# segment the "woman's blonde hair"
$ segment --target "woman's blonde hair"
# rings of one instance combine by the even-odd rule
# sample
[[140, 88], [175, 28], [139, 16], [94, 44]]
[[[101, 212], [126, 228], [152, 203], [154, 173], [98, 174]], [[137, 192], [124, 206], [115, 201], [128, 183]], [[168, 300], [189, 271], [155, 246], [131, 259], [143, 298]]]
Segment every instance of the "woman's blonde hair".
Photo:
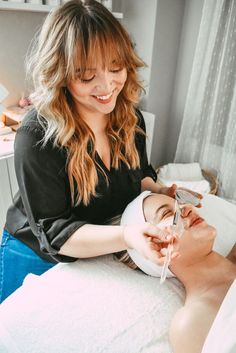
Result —
[[134, 108], [138, 102], [142, 86], [138, 79], [137, 69], [144, 66], [144, 62], [136, 54], [129, 36], [119, 22], [103, 5], [93, 0], [87, 1], [73, 0], [66, 3], [48, 15], [27, 59], [27, 71], [33, 78], [34, 90], [31, 95], [31, 99], [38, 113], [38, 117], [44, 121], [45, 131], [43, 141], [44, 145], [52, 138], [55, 145], [66, 148], [68, 153], [67, 166], [71, 192], [72, 203], [76, 205], [82, 202], [87, 206], [92, 196], [96, 196], [96, 186], [98, 182], [97, 167], [106, 179], [105, 173], [101, 166], [97, 164], [95, 157], [95, 136], [93, 132], [79, 115], [72, 97], [66, 87], [68, 83], [75, 79], [78, 67], [81, 73], [95, 60], [99, 53], [103, 60], [104, 67], [108, 67], [114, 59], [119, 66], [127, 69], [127, 79], [124, 86], [117, 99], [116, 105], [109, 118], [106, 131], [110, 143], [112, 160], [111, 166], [117, 169], [122, 161], [129, 168], [135, 169], [141, 165], [134, 141], [136, 132], [143, 133], [137, 126], [137, 119]]

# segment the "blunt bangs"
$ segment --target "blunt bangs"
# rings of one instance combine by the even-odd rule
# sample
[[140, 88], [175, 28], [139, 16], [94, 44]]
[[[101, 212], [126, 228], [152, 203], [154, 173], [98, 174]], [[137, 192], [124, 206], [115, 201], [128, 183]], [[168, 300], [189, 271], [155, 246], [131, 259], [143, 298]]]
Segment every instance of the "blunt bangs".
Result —
[[74, 50], [67, 52], [74, 52], [71, 56], [67, 56], [66, 64], [67, 68], [67, 80], [72, 80], [76, 79], [78, 71], [82, 74], [88, 69], [96, 68], [98, 61], [100, 65], [102, 63], [102, 68], [110, 68], [114, 66], [127, 69], [127, 71], [134, 69], [141, 66], [134, 53], [133, 47], [131, 42], [125, 31], [118, 25], [113, 24], [102, 21], [97, 21], [93, 18], [89, 17], [86, 22], [84, 18], [83, 20], [87, 23], [79, 23], [76, 33], [70, 33], [70, 37], [75, 39], [70, 40]]

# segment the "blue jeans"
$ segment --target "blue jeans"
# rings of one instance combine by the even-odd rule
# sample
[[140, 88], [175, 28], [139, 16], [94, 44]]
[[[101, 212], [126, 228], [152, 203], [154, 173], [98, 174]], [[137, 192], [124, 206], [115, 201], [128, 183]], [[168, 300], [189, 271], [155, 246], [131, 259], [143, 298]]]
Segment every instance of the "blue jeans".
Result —
[[48, 270], [54, 266], [55, 264], [44, 260], [37, 255], [34, 251], [22, 242], [14, 237], [5, 230], [3, 232], [2, 240], [0, 248], [0, 303], [5, 299], [19, 287], [21, 286], [25, 277], [30, 273], [37, 275], [40, 275]]

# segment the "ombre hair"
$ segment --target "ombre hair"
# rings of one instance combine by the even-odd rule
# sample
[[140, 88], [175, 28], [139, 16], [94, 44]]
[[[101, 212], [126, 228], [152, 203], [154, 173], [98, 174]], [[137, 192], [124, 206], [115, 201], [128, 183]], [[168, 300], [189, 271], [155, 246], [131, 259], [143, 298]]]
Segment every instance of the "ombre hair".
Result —
[[102, 172], [107, 181], [106, 175], [101, 166], [97, 164], [95, 157], [95, 136], [93, 132], [79, 114], [74, 101], [67, 88], [68, 83], [75, 79], [78, 68], [82, 73], [98, 56], [98, 52], [103, 60], [104, 67], [109, 67], [113, 59], [120, 66], [127, 69], [127, 79], [123, 88], [118, 96], [114, 110], [110, 113], [106, 130], [111, 149], [111, 167], [118, 169], [121, 161], [129, 168], [135, 169], [140, 166], [139, 156], [135, 145], [135, 133], [143, 133], [141, 129], [137, 127], [137, 118], [135, 112], [135, 107], [139, 100], [142, 85], [138, 78], [137, 69], [146, 65], [135, 52], [129, 36], [116, 18], [101, 4], [93, 0], [87, 1], [73, 0], [66, 3], [49, 14], [46, 19], [39, 34], [34, 43], [27, 59], [27, 71], [33, 78], [34, 90], [30, 97], [38, 113], [38, 117], [45, 127], [45, 132], [43, 140], [44, 146], [51, 138], [55, 146], [59, 146], [67, 149], [67, 168], [71, 192], [72, 205], [77, 205], [81, 202], [88, 205], [92, 196], [96, 196], [96, 186], [98, 182], [97, 168]]

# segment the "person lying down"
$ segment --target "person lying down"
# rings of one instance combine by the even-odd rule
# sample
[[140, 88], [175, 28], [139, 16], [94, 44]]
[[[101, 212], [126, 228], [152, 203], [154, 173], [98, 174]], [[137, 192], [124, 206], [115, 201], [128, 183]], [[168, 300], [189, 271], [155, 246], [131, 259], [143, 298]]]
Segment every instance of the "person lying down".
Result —
[[[206, 223], [206, 221], [198, 215], [193, 206], [184, 204], [181, 208], [181, 216], [184, 229], [182, 236], [175, 244], [178, 248], [179, 256], [172, 259], [169, 268], [168, 275], [177, 277], [184, 285], [186, 292], [186, 296], [184, 306], [177, 311], [172, 321], [170, 329], [170, 342], [174, 353], [200, 353], [215, 352], [211, 345], [211, 338], [214, 333], [217, 334], [217, 327], [224, 325], [224, 321], [227, 316], [232, 300], [236, 295], [236, 264], [213, 250], [213, 245], [216, 234], [215, 228]], [[154, 219], [157, 226], [165, 221], [169, 218], [173, 218], [175, 207], [175, 200], [167, 196], [159, 194], [152, 194], [148, 192], [144, 192], [128, 205], [121, 218], [121, 224], [126, 225], [131, 224], [138, 219], [142, 222], [146, 221], [152, 223]], [[151, 275], [160, 276], [161, 271], [161, 267], [145, 259], [139, 254], [133, 250], [129, 250], [129, 255], [137, 266], [145, 272]], [[236, 344], [231, 342], [229, 337], [224, 337], [225, 345], [235, 345], [226, 351], [229, 352], [236, 352]]]

